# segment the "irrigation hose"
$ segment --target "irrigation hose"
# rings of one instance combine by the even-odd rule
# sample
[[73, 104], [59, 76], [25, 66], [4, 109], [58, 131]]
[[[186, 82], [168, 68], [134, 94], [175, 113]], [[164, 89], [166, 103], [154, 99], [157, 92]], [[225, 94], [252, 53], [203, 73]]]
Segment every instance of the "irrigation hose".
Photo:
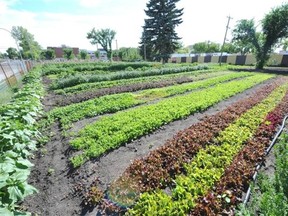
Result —
[[[282, 124], [280, 128], [274, 137], [269, 146], [266, 150], [264, 156], [265, 157], [269, 154], [274, 145], [275, 145], [276, 141], [281, 134], [285, 126], [285, 123], [288, 118], [288, 115], [286, 115], [283, 119]], [[246, 194], [245, 198], [243, 202], [244, 206], [246, 205], [250, 197], [251, 191], [251, 186], [249, 186], [249, 187]], [[255, 182], [258, 172], [262, 165], [264, 161], [261, 162], [261, 163], [257, 165], [255, 172], [252, 178], [253, 182]]]

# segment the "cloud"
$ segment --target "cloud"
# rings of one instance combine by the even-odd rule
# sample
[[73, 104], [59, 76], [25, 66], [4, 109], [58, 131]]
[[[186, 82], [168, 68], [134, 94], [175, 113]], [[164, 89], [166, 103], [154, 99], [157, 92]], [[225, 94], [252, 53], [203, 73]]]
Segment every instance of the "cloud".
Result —
[[[87, 33], [94, 27], [97, 29], [108, 28], [115, 30], [119, 47], [137, 47], [142, 33], [142, 26], [144, 23], [146, 4], [148, 0], [71, 0], [71, 5], [75, 6], [75, 1], [80, 10], [70, 12], [68, 9], [65, 13], [43, 11], [39, 12], [35, 10], [31, 12], [23, 10], [17, 10], [10, 7], [18, 1], [16, 0], [0, 0], [0, 27], [11, 30], [12, 26], [22, 26], [28, 30], [40, 44], [44, 49], [48, 46], [58, 46], [64, 44], [81, 48], [94, 50], [96, 47], [92, 45], [86, 37]], [[276, 0], [268, 0], [260, 6], [250, 0], [245, 0], [237, 5], [233, 2], [226, 0], [213, 1], [209, 0], [203, 0], [199, 2], [191, 4], [191, 0], [181, 0], [178, 5], [179, 8], [184, 7], [183, 23], [176, 29], [185, 46], [198, 42], [208, 40], [215, 42], [222, 43], [227, 23], [227, 16], [230, 14], [234, 19], [230, 22], [231, 31], [237, 20], [245, 18], [262, 17], [268, 12], [271, 5], [277, 5]], [[0, 31], [0, 52], [2, 47], [16, 46], [14, 41], [10, 38], [7, 32]], [[228, 31], [228, 39], [232, 38]], [[114, 41], [112, 46], [116, 47], [116, 42]], [[248, 1], [250, 6], [246, 8]], [[43, 0], [46, 1], [57, 1], [55, 0]]]
[[97, 6], [104, 1], [102, 0], [79, 0], [79, 2], [80, 6], [84, 7], [89, 8]]

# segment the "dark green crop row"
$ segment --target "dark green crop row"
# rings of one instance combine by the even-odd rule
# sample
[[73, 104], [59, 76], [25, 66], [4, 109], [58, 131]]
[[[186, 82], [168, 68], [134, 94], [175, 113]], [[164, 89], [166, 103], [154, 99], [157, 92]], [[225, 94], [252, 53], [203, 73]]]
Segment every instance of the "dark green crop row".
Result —
[[144, 100], [136, 99], [134, 95], [130, 93], [122, 93], [124, 94], [109, 95], [87, 101], [81, 103], [73, 104], [63, 107], [56, 108], [48, 113], [48, 120], [51, 124], [55, 119], [59, 119], [60, 122], [63, 129], [67, 129], [70, 128], [72, 123], [85, 118], [92, 117], [106, 113], [111, 113], [144, 103]]
[[[175, 177], [175, 186], [172, 190], [170, 196], [161, 190], [157, 190], [156, 192], [148, 192], [141, 194], [140, 199], [132, 209], [128, 213], [128, 215], [149, 215], [153, 214], [162, 215], [186, 215], [195, 207], [198, 197], [205, 195], [208, 191], [220, 178], [223, 174], [226, 166], [230, 164], [235, 156], [241, 149], [247, 140], [251, 139], [259, 126], [269, 112], [274, 109], [284, 96], [287, 89], [287, 85], [278, 88], [263, 101], [245, 113], [227, 128], [219, 134], [219, 135], [215, 140], [216, 145], [208, 145], [205, 149], [201, 149], [193, 159], [191, 163], [187, 163], [184, 167], [185, 169], [184, 173]], [[227, 202], [229, 202], [228, 198], [227, 196]]]
[[257, 75], [243, 79], [239, 81], [234, 81], [218, 85], [213, 88], [206, 89], [197, 92], [193, 92], [183, 96], [183, 95], [161, 101], [157, 104], [153, 104], [133, 109], [126, 112], [120, 112], [108, 117], [104, 117], [97, 121], [97, 122], [87, 126], [79, 132], [79, 137], [71, 141], [71, 145], [75, 148], [84, 150], [84, 153], [76, 156], [71, 160], [74, 166], [79, 166], [89, 158], [96, 157], [111, 149], [115, 149], [121, 145], [139, 137], [149, 133], [157, 129], [163, 125], [178, 119], [180, 119], [199, 111], [202, 111], [224, 99], [230, 97], [272, 77], [271, 75], [257, 74]]
[[152, 67], [156, 64], [146, 63], [99, 63], [91, 62], [89, 63], [64, 63], [50, 64], [44, 65], [43, 70], [43, 74], [46, 75], [57, 74], [61, 74], [65, 73], [68, 74], [72, 74], [76, 72], [81, 72], [90, 71], [90, 72], [99, 70], [102, 71], [116, 71], [125, 70], [129, 68], [135, 69], [148, 68]]
[[37, 190], [27, 182], [31, 167], [33, 166], [28, 159], [32, 151], [36, 150], [36, 143], [35, 139], [39, 138], [39, 133], [35, 125], [37, 117], [42, 112], [42, 106], [40, 98], [43, 93], [40, 76], [41, 72], [39, 69], [34, 69], [27, 74], [26, 74], [23, 80], [24, 87], [16, 93], [11, 103], [1, 107], [0, 114], [0, 141], [1, 145], [0, 152], [0, 215], [24, 215], [24, 213], [19, 211], [17, 208], [18, 203], [24, 200], [25, 197], [36, 192]]
[[[57, 106], [66, 106], [74, 103], [78, 103], [106, 95], [123, 93], [126, 92], [132, 92], [144, 90], [144, 89], [161, 88], [168, 86], [176, 85], [205, 79], [215, 77], [221, 76], [231, 73], [229, 74], [233, 73], [231, 72], [225, 71], [221, 72], [208, 73], [204, 72], [198, 76], [197, 74], [188, 76], [181, 76], [173, 78], [165, 79], [165, 77], [163, 74], [163, 78], [158, 80], [146, 81], [133, 83], [132, 79], [130, 84], [128, 81], [127, 84], [121, 84], [113, 86], [108, 88], [94, 89], [90, 89], [73, 94], [64, 95], [56, 97], [55, 104]], [[100, 82], [100, 84], [104, 82]], [[124, 80], [129, 81], [130, 80]]]
[[181, 73], [175, 74], [169, 74], [156, 76], [135, 78], [127, 79], [116, 80], [91, 83], [83, 83], [72, 87], [68, 87], [63, 89], [60, 89], [53, 91], [57, 94], [72, 94], [90, 91], [94, 91], [99, 89], [108, 88], [119, 86], [120, 87], [139, 83], [144, 84], [142, 83], [160, 82], [174, 80], [177, 78], [182, 79], [185, 77], [190, 78], [194, 80], [197, 80], [211, 77], [215, 76], [219, 76], [230, 72], [225, 71], [218, 71], [214, 69], [209, 69], [211, 70], [204, 70], [188, 72]]
[[75, 122], [84, 118], [91, 117], [106, 113], [111, 113], [131, 107], [140, 104], [145, 103], [148, 101], [154, 100], [178, 94], [180, 94], [200, 88], [206, 88], [212, 85], [238, 78], [244, 78], [242, 77], [252, 76], [253, 74], [245, 72], [240, 73], [232, 73], [222, 76], [212, 78], [196, 82], [189, 83], [161, 88], [159, 88], [141, 91], [137, 93], [125, 93], [113, 95], [109, 95], [79, 103], [70, 105], [69, 106], [56, 108], [48, 114], [48, 119], [53, 122], [56, 117], [60, 120], [63, 129], [68, 129], [71, 125], [71, 123]]
[[52, 89], [61, 89], [81, 84], [82, 83], [88, 83], [105, 81], [109, 81], [123, 79], [129, 79], [139, 77], [153, 76], [165, 74], [173, 74], [192, 71], [199, 70], [203, 70], [208, 69], [208, 66], [202, 65], [204, 66], [191, 66], [172, 68], [168, 68], [154, 69], [142, 71], [121, 71], [113, 73], [109, 73], [106, 75], [95, 75], [91, 74], [87, 75], [77, 74], [75, 76], [71, 76], [63, 79], [59, 79], [55, 80], [53, 84], [51, 86]]

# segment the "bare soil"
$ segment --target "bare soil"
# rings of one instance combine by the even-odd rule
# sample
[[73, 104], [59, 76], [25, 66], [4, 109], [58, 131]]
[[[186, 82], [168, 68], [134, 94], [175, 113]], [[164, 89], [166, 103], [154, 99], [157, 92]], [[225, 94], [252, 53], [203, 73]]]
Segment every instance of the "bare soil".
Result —
[[[69, 144], [69, 139], [62, 136], [60, 126], [57, 124], [52, 125], [50, 129], [43, 132], [50, 136], [50, 141], [44, 146], [39, 149], [32, 161], [35, 165], [30, 176], [30, 183], [38, 189], [39, 193], [29, 197], [24, 201], [22, 207], [35, 214], [48, 216], [91, 215], [101, 215], [97, 208], [91, 209], [83, 207], [82, 203], [86, 190], [93, 181], [97, 180], [100, 188], [104, 191], [111, 182], [115, 180], [120, 176], [133, 160], [143, 157], [153, 150], [164, 144], [166, 140], [170, 139], [178, 132], [198, 122], [204, 117], [208, 115], [212, 115], [224, 109], [228, 106], [241, 99], [248, 97], [260, 88], [273, 81], [269, 80], [219, 103], [203, 112], [192, 115], [185, 119], [181, 120], [175, 121], [162, 127], [154, 132], [117, 149], [109, 152], [101, 157], [94, 160], [90, 160], [79, 168], [75, 170], [71, 168], [68, 158], [74, 153]], [[78, 130], [86, 124], [97, 120], [97, 117], [82, 121], [81, 123], [74, 125], [74, 131]], [[54, 97], [48, 97], [42, 103], [47, 105]], [[44, 80], [46, 85], [48, 81]]]

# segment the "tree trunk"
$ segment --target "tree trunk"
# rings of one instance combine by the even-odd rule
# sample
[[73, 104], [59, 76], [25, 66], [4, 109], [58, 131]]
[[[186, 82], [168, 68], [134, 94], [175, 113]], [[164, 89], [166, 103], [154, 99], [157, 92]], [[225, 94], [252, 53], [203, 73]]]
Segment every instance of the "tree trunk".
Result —
[[262, 59], [258, 60], [257, 59], [256, 65], [256, 69], [263, 69], [266, 62], [266, 60]]
[[269, 53], [268, 55], [269, 51], [269, 50], [265, 48], [264, 49], [257, 53], [256, 54], [256, 69], [263, 69], [270, 57]]

